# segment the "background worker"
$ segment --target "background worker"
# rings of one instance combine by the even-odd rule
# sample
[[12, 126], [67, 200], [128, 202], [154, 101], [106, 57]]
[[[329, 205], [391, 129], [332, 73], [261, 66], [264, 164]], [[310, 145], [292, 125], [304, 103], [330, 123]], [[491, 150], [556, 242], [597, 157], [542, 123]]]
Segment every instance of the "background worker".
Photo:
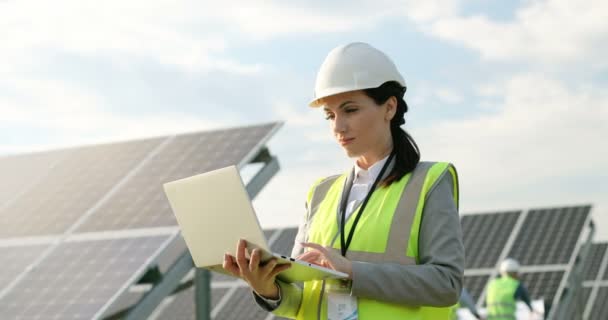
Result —
[[511, 319], [515, 320], [516, 308], [516, 301], [523, 301], [528, 307], [533, 314], [537, 314], [532, 307], [527, 289], [519, 279], [520, 264], [515, 259], [507, 258], [500, 265], [499, 270], [501, 277], [494, 279], [488, 284], [488, 288], [486, 296], [486, 302], [488, 314], [487, 320], [507, 320]]
[[401, 128], [408, 107], [403, 98], [406, 88], [405, 81], [392, 61], [381, 51], [365, 43], [353, 43], [333, 48], [322, 64], [316, 79], [314, 100], [309, 105], [322, 109], [334, 137], [354, 163], [353, 168], [341, 174], [320, 179], [312, 186], [307, 198], [307, 212], [299, 228], [293, 255], [303, 260], [349, 274], [347, 281], [307, 281], [302, 287], [276, 280], [276, 262], [259, 265], [259, 250], [251, 251], [251, 259], [247, 260], [245, 242], [238, 242], [236, 257], [225, 255], [224, 268], [249, 283], [259, 305], [279, 316], [300, 319], [361, 319], [411, 319], [448, 320], [451, 316], [451, 306], [457, 303], [462, 287], [464, 264], [464, 255], [458, 211], [458, 180], [454, 166], [445, 162], [420, 162], [420, 153], [412, 137]]

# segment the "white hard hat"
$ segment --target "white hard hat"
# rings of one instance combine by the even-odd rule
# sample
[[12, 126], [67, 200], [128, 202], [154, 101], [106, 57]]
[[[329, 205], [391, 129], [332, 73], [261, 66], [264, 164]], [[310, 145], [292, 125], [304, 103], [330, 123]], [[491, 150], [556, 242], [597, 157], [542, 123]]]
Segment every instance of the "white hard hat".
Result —
[[520, 265], [517, 260], [510, 258], [506, 258], [500, 265], [499, 270], [502, 275], [506, 275], [508, 273], [518, 273], [520, 268]]
[[357, 42], [339, 46], [330, 51], [320, 68], [316, 79], [314, 93], [314, 99], [308, 104], [312, 107], [316, 107], [320, 106], [319, 100], [329, 96], [345, 92], [379, 87], [384, 83], [390, 81], [396, 81], [404, 87], [406, 87], [405, 81], [390, 58], [379, 50], [365, 43]]

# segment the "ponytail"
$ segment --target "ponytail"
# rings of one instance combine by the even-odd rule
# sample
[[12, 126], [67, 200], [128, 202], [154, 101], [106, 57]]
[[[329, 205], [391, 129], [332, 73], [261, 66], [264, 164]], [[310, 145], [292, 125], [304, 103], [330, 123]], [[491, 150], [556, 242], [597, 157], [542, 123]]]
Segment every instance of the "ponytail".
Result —
[[382, 186], [388, 186], [394, 182], [398, 181], [404, 176], [414, 170], [420, 160], [420, 152], [418, 147], [413, 138], [404, 130], [400, 127], [405, 123], [404, 115], [409, 108], [403, 98], [405, 92], [405, 88], [395, 81], [388, 81], [377, 88], [367, 89], [363, 90], [365, 94], [374, 100], [376, 104], [380, 105], [385, 103], [390, 97], [394, 96], [397, 100], [397, 109], [395, 115], [391, 120], [390, 127], [393, 145], [393, 153], [395, 153], [395, 164], [389, 174], [382, 182]]

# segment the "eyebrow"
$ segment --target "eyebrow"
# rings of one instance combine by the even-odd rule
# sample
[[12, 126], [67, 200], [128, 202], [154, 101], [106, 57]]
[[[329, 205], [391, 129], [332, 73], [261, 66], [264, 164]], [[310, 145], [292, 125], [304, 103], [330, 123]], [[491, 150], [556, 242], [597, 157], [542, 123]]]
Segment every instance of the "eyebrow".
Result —
[[[347, 104], [352, 103], [356, 103], [353, 101], [349, 100], [344, 102], [337, 108], [339, 109], [344, 108]], [[325, 107], [324, 106], [324, 111], [329, 112], [327, 111], [332, 111], [329, 108]]]

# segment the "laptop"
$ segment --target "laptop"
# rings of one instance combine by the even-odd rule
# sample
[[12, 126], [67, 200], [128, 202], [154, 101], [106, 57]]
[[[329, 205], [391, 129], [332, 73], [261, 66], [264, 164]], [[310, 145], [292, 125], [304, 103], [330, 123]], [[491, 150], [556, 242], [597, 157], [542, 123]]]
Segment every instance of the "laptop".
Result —
[[347, 274], [271, 252], [237, 168], [233, 165], [224, 168], [166, 183], [163, 187], [181, 230], [182, 234], [196, 267], [205, 268], [225, 274], [229, 274], [222, 266], [223, 258], [226, 251], [236, 257], [236, 247], [238, 240], [242, 238], [247, 241], [247, 248], [249, 252], [255, 248], [262, 249], [262, 262], [275, 257], [279, 264], [288, 263], [292, 266], [276, 276], [281, 280], [287, 282], [297, 282], [328, 279], [339, 279], [348, 278]]

